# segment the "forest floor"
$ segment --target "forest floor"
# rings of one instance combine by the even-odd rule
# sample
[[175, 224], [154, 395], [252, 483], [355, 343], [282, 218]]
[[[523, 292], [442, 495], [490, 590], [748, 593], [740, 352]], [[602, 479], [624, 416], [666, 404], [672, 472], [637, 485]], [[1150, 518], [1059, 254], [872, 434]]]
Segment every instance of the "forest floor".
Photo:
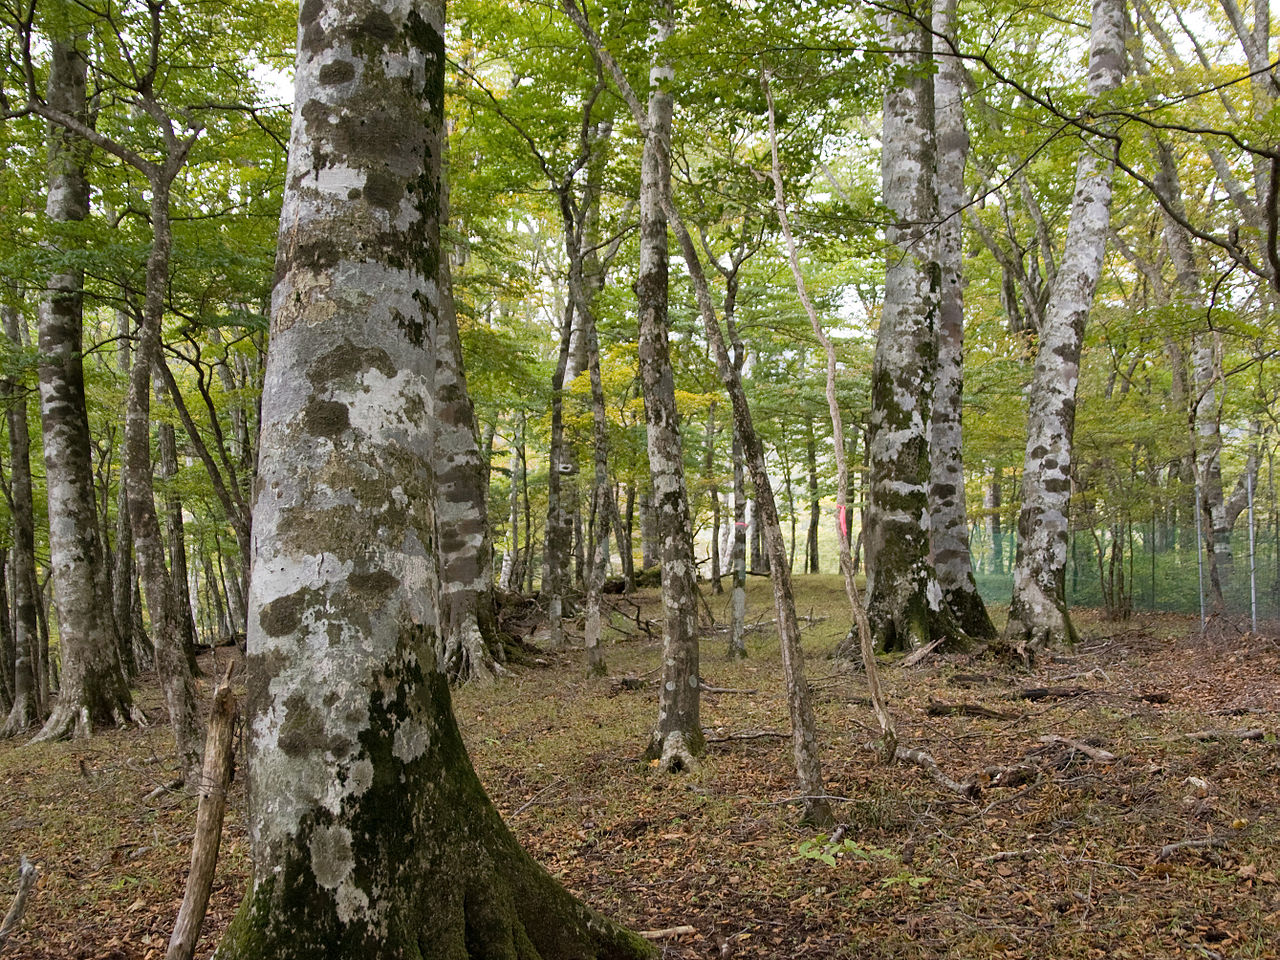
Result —
[[[899, 958], [1279, 957], [1280, 946], [1280, 648], [1275, 631], [1202, 639], [1194, 619], [1162, 615], [1109, 624], [1081, 611], [1082, 644], [1020, 674], [970, 656], [933, 656], [911, 669], [886, 663], [882, 673], [904, 745], [928, 749], [950, 777], [982, 784], [976, 800], [945, 791], [915, 767], [889, 766], [861, 746], [875, 733], [862, 672], [827, 657], [849, 622], [838, 577], [797, 577], [809, 676], [816, 692], [826, 778], [843, 828], [837, 843], [799, 824], [780, 659], [767, 580], [753, 577], [749, 586], [748, 660], [728, 662], [724, 632], [708, 632], [701, 651], [704, 684], [737, 692], [703, 694], [703, 720], [712, 741], [700, 770], [673, 777], [641, 764], [639, 754], [656, 711], [659, 644], [620, 613], [605, 678], [587, 678], [580, 653], [542, 654], [495, 686], [460, 690], [454, 706], [479, 773], [509, 824], [534, 855], [579, 896], [636, 929], [693, 928], [659, 940], [664, 958]], [[161, 958], [181, 898], [196, 803], [182, 793], [151, 793], [169, 778], [169, 741], [158, 692], [145, 684], [138, 694], [153, 726], [106, 733], [87, 742], [38, 745], [0, 744], [0, 911], [7, 908], [21, 854], [40, 864], [41, 878], [24, 924], [5, 954], [27, 960]], [[237, 780], [201, 955], [206, 957], [239, 902], [249, 871], [242, 780]], [[947, 706], [982, 706], [994, 716], [947, 715]], [[707, 597], [718, 622], [728, 620], [727, 597]], [[639, 595], [644, 617], [660, 611], [654, 590]]]

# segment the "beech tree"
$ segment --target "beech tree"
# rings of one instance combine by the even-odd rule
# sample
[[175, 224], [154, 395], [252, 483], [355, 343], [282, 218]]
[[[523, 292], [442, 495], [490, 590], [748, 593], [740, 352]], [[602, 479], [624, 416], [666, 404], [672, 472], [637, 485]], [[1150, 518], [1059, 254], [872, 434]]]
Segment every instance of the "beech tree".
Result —
[[[1102, 266], [1108, 234], [1115, 141], [1106, 141], [1100, 146], [1083, 146], [1079, 157], [1067, 237], [1043, 321], [1029, 393], [1028, 426], [1012, 600], [1001, 644], [1025, 657], [1050, 642], [1073, 640], [1076, 635], [1067, 611], [1064, 580], [1067, 556], [1069, 502], [1071, 493], [1072, 440], [1083, 337]], [[1092, 0], [1088, 94], [1100, 99], [1120, 85], [1124, 61], [1124, 0]]]
[[[116, 647], [105, 563], [95, 511], [91, 447], [85, 402], [82, 354], [83, 324], [83, 271], [71, 255], [50, 275], [39, 318], [41, 420], [48, 500], [51, 565], [60, 632], [62, 660], [58, 699], [36, 740], [90, 735], [95, 725], [117, 725], [132, 715], [132, 703]], [[88, 217], [90, 193], [86, 171], [88, 141], [65, 124], [51, 120], [49, 138], [49, 186], [45, 213], [53, 224], [74, 224]], [[87, 123], [85, 37], [72, 31], [51, 36], [47, 97], [41, 102], [51, 111], [82, 124]]]
[[896, 219], [886, 227], [887, 256], [884, 299], [872, 371], [871, 437], [869, 446], [870, 494], [865, 533], [868, 577], [868, 617], [879, 645], [891, 650], [911, 649], [944, 637], [959, 643], [965, 639], [945, 603], [930, 552], [929, 489], [931, 465], [929, 424], [936, 369], [940, 273], [932, 230], [938, 214], [935, 176], [933, 79], [928, 73], [933, 35], [920, 24], [929, 23], [930, 5], [910, 2], [881, 14], [893, 77], [884, 98], [881, 170], [884, 202]]
[[429, 343], [448, 306], [434, 267], [440, 254], [444, 68], [444, 3], [429, 2], [410, 7], [382, 0], [309, 0], [300, 11], [293, 124], [264, 396], [248, 638], [254, 705], [249, 737], [254, 882], [216, 954], [223, 960], [391, 956], [577, 958], [651, 957], [653, 948], [575, 901], [521, 850], [480, 787], [454, 723], [446, 679], [435, 665], [434, 506], [431, 446], [435, 408]]

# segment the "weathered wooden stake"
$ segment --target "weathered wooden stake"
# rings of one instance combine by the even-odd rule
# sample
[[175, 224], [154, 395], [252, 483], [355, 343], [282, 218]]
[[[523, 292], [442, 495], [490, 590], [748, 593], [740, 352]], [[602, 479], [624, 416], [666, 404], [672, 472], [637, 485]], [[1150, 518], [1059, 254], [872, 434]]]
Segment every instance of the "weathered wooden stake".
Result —
[[166, 960], [192, 960], [200, 929], [205, 916], [217, 862], [232, 764], [233, 738], [237, 709], [230, 682], [233, 665], [229, 665], [215, 692], [206, 738], [190, 869], [182, 903], [166, 953]]

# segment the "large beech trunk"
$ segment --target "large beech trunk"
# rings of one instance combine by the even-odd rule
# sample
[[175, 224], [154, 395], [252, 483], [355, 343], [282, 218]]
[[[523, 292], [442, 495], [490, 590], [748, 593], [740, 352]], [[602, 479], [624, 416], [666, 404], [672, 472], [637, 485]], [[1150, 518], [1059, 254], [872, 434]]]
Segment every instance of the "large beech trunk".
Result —
[[[90, 735], [94, 726], [122, 723], [131, 712], [131, 699], [119, 659], [111, 613], [110, 594], [94, 502], [91, 448], [86, 409], [82, 360], [82, 271], [72, 267], [51, 275], [39, 318], [39, 371], [44, 458], [48, 496], [50, 555], [53, 588], [58, 614], [61, 661], [59, 698], [36, 740]], [[50, 125], [50, 182], [45, 213], [52, 222], [82, 221], [88, 214], [89, 186], [84, 172], [87, 144], [56, 125]], [[78, 118], [86, 116], [86, 66], [75, 42], [51, 41], [48, 105]]]
[[945, 637], [952, 646], [966, 639], [950, 614], [932, 563], [929, 526], [930, 440], [929, 422], [937, 360], [939, 269], [931, 230], [936, 218], [933, 83], [925, 68], [930, 61], [931, 35], [918, 24], [930, 22], [927, 2], [907, 5], [916, 18], [895, 11], [882, 15], [891, 62], [901, 76], [900, 85], [890, 87], [885, 93], [882, 146], [883, 201], [897, 219], [886, 228], [888, 251], [884, 302], [873, 362], [871, 394], [870, 496], [865, 529], [868, 581], [868, 615], [876, 640], [887, 650], [905, 650]]
[[[1077, 164], [1075, 188], [1065, 246], [1043, 322], [1029, 396], [1028, 433], [1024, 463], [1013, 593], [1001, 648], [1026, 657], [1050, 642], [1074, 640], [1075, 632], [1067, 612], [1065, 586], [1075, 406], [1084, 331], [1100, 275], [1109, 226], [1113, 162], [1106, 158], [1114, 143], [1083, 147]], [[1088, 92], [1095, 98], [1120, 85], [1124, 59], [1124, 0], [1094, 0], [1092, 7]]]
[[253, 717], [248, 726], [254, 883], [216, 954], [222, 960], [359, 960], [372, 957], [616, 960], [653, 956], [650, 946], [579, 904], [521, 850], [484, 794], [453, 721], [447, 682], [434, 663], [438, 612], [435, 600], [432, 359], [429, 347], [449, 294], [434, 283], [441, 213], [439, 168], [444, 92], [443, 2], [407, 6], [387, 0], [309, 1], [301, 8], [294, 113], [263, 408], [248, 631]]
[[931, 413], [931, 469], [929, 489], [931, 544], [935, 571], [943, 597], [961, 629], [970, 637], [992, 639], [997, 633], [976, 586], [972, 568], [962, 456], [963, 335], [964, 329], [962, 214], [966, 201], [964, 174], [968, 151], [963, 102], [964, 66], [948, 42], [953, 37], [956, 0], [936, 0], [933, 25], [937, 70], [934, 81], [939, 217], [937, 240], [941, 283], [938, 314], [938, 361]]

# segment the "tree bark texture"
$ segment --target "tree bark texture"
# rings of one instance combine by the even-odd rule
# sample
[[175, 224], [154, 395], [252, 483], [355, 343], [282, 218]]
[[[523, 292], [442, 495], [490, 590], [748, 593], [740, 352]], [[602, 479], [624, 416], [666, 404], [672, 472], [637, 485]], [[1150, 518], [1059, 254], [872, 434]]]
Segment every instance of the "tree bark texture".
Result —
[[[66, 266], [51, 275], [40, 311], [39, 332], [41, 416], [48, 502], [51, 573], [60, 635], [61, 668], [58, 700], [36, 740], [90, 735], [94, 726], [123, 723], [131, 711], [131, 701], [116, 647], [108, 581], [95, 512], [91, 446], [86, 410], [82, 358], [82, 270]], [[80, 139], [51, 123], [49, 145], [49, 187], [45, 213], [53, 224], [81, 221], [88, 215], [89, 187], [84, 168], [89, 147]], [[86, 115], [86, 65], [76, 39], [50, 41], [49, 105], [83, 120]]]
[[[1002, 646], [1026, 658], [1049, 642], [1074, 640], [1075, 632], [1067, 612], [1064, 581], [1069, 533], [1068, 512], [1071, 489], [1072, 439], [1083, 334], [1102, 267], [1110, 218], [1113, 142], [1083, 146], [1078, 163], [1067, 237], [1043, 323], [1029, 395], [1028, 434], [1024, 463], [1013, 593]], [[1124, 61], [1124, 0], [1092, 0], [1088, 92], [1094, 98], [1102, 97], [1120, 85]]]
[[886, 12], [882, 17], [892, 66], [903, 78], [885, 92], [881, 164], [884, 202], [897, 220], [886, 227], [888, 254], [883, 307], [873, 362], [869, 462], [871, 490], [865, 530], [868, 580], [868, 615], [877, 643], [889, 650], [907, 650], [946, 636], [955, 644], [965, 639], [945, 604], [930, 553], [929, 491], [930, 473], [930, 414], [937, 360], [937, 321], [940, 275], [931, 229], [936, 217], [933, 81], [925, 69], [931, 56], [931, 36], [909, 13], [928, 20], [929, 5], [907, 2], [905, 12]]
[[248, 736], [254, 882], [216, 954], [222, 960], [361, 960], [368, 957], [561, 959], [649, 957], [653, 949], [577, 903], [521, 850], [482, 791], [454, 722], [446, 678], [435, 668], [436, 598], [431, 329], [446, 308], [438, 278], [445, 55], [443, 2], [406, 5], [390, 0], [307, 0], [300, 10], [295, 99], [265, 388], [256, 501], [248, 636], [253, 713]]
[[962, 456], [963, 337], [964, 324], [962, 214], [966, 201], [964, 178], [969, 142], [963, 114], [964, 64], [952, 53], [956, 0], [935, 0], [933, 27], [937, 69], [934, 79], [934, 99], [937, 157], [938, 226], [936, 236], [940, 274], [937, 370], [931, 407], [929, 507], [933, 564], [943, 597], [963, 633], [975, 638], [991, 639], [997, 632], [978, 592], [972, 569]]
[[491, 540], [486, 503], [487, 467], [478, 445], [474, 409], [466, 387], [461, 342], [453, 307], [451, 275], [446, 257], [441, 256], [439, 274], [442, 309], [432, 330], [435, 361], [435, 445], [437, 550], [439, 555], [440, 637], [443, 670], [453, 682], [490, 681], [502, 670], [499, 664], [505, 653], [500, 639], [494, 599]]
[[[12, 545], [9, 558], [13, 579], [13, 625], [12, 636], [14, 652], [13, 695], [9, 713], [0, 729], [0, 738], [23, 734], [40, 719], [40, 696], [36, 668], [39, 652], [35, 558], [34, 515], [27, 406], [23, 383], [6, 379], [0, 386], [5, 404], [9, 437], [12, 528]], [[16, 348], [21, 342], [19, 310], [10, 303], [2, 308], [4, 333]], [[0, 616], [8, 617], [8, 610], [1, 610]]]
[[660, 48], [674, 32], [674, 14], [669, 0], [661, 0], [653, 26], [659, 52], [649, 75], [648, 120], [642, 155], [640, 210], [640, 258], [636, 285], [639, 313], [639, 365], [644, 401], [652, 492], [651, 506], [661, 568], [664, 615], [663, 656], [658, 722], [646, 754], [668, 769], [688, 768], [703, 751], [704, 739], [701, 729], [696, 570], [682, 448], [668, 340], [668, 264], [666, 204], [669, 200], [671, 176], [670, 151], [673, 110], [672, 85], [675, 73]]
[[153, 370], [164, 362], [161, 353], [161, 328], [169, 276], [169, 260], [172, 244], [169, 209], [174, 157], [171, 153], [165, 171], [151, 179], [151, 207], [152, 245], [146, 268], [146, 295], [126, 400], [124, 465], [121, 479], [125, 486], [139, 576], [144, 589], [151, 623], [156, 663], [175, 740], [177, 758], [184, 776], [199, 777], [202, 738], [196, 723], [192, 670], [185, 641], [186, 618], [181, 610], [166, 561], [166, 544], [155, 507], [150, 408]]

